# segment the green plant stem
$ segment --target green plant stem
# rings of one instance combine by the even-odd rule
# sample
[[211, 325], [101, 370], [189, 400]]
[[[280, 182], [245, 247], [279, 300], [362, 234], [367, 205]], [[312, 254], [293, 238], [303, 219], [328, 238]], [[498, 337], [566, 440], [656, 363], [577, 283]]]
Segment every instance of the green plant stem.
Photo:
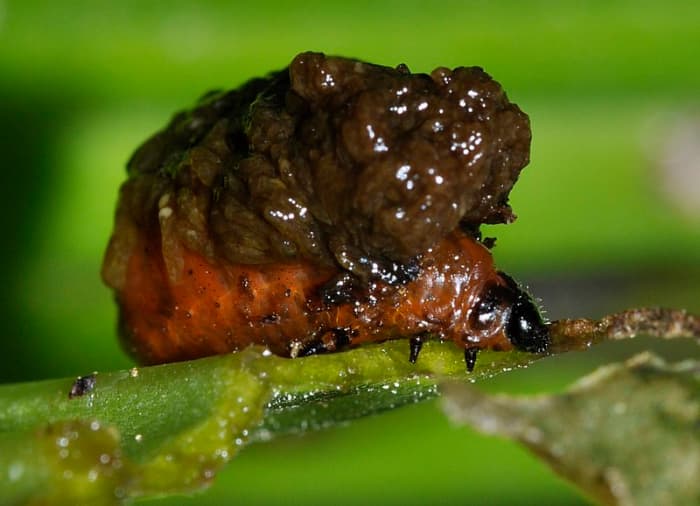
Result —
[[[478, 366], [471, 375], [465, 371], [462, 354], [450, 343], [426, 343], [417, 364], [408, 363], [405, 341], [364, 347], [345, 353], [291, 360], [265, 354], [261, 349], [252, 348], [239, 353], [174, 364], [95, 374], [94, 388], [80, 396], [69, 397], [75, 378], [2, 386], [0, 392], [1, 469], [13, 470], [0, 477], [0, 497], [24, 502], [38, 493], [42, 501], [57, 503], [86, 499], [109, 504], [128, 497], [188, 491], [209, 483], [218, 469], [251, 439], [266, 439], [278, 434], [318, 428], [435, 396], [437, 382], [444, 378], [477, 380], [509, 369], [525, 366], [537, 357], [526, 353], [483, 352]], [[18, 445], [33, 451], [17, 452]]]
[[[0, 471], [0, 501], [4, 504], [114, 504], [128, 498], [191, 491], [210, 483], [218, 470], [248, 442], [290, 432], [305, 432], [436, 396], [437, 384], [446, 380], [475, 381], [524, 366], [544, 356], [525, 353], [481, 351], [473, 373], [465, 371], [463, 353], [452, 343], [426, 342], [416, 364], [410, 364], [405, 340], [361, 347], [347, 352], [294, 359], [275, 357], [256, 347], [237, 353], [191, 361], [94, 375], [94, 382], [77, 383], [75, 378], [0, 386]], [[653, 335], [700, 335], [698, 319], [681, 311], [659, 310], [635, 310], [604, 318], [600, 321], [576, 320], [552, 323], [552, 351], [559, 352], [585, 348], [601, 340], [633, 337], [641, 331]]]

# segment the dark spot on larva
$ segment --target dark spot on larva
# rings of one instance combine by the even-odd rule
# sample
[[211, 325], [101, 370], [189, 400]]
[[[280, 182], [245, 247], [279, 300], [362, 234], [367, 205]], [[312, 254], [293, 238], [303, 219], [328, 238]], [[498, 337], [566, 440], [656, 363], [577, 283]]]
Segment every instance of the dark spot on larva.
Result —
[[240, 286], [245, 294], [249, 297], [252, 298], [254, 294], [253, 293], [250, 286], [250, 280], [247, 275], [241, 275], [239, 278], [239, 282]]
[[93, 373], [86, 376], [78, 376], [74, 382], [70, 390], [68, 396], [70, 400], [76, 397], [80, 397], [86, 394], [91, 392], [94, 388], [96, 384], [96, 375], [97, 374]]
[[329, 351], [326, 346], [326, 345], [322, 339], [318, 338], [310, 342], [305, 345], [298, 351], [297, 356], [302, 357], [325, 353]]
[[319, 292], [322, 298], [324, 304], [331, 306], [337, 305], [354, 300], [356, 297], [356, 293], [360, 288], [358, 279], [347, 271], [334, 277], [320, 288]]
[[270, 313], [272, 314], [265, 315], [260, 321], [264, 324], [270, 324], [275, 323], [279, 321], [279, 315], [275, 313]]
[[333, 329], [333, 335], [335, 343], [335, 349], [340, 349], [347, 348], [351, 343], [352, 336], [358, 332], [348, 327], [341, 327]]

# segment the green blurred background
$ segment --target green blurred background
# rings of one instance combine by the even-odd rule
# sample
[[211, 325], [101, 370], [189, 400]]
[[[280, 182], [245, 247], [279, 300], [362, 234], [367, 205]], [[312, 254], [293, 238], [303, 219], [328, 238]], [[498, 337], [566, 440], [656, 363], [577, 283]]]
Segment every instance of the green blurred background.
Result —
[[[235, 87], [246, 79], [285, 66], [297, 52], [312, 49], [392, 65], [404, 62], [414, 71], [429, 71], [436, 66], [481, 65], [504, 85], [510, 97], [531, 116], [533, 132], [532, 161], [511, 196], [518, 222], [489, 231], [499, 237], [495, 255], [500, 267], [528, 284], [552, 317], [595, 316], [632, 306], [660, 304], [700, 311], [700, 34], [700, 2], [585, 2], [471, 2], [357, 1], [343, 5], [327, 2], [146, 2], [133, 0], [41, 2], [0, 0], [0, 162], [5, 179], [0, 188], [0, 218], [2, 227], [0, 313], [5, 351], [0, 358], [0, 382], [21, 381], [127, 367], [132, 363], [120, 351], [115, 335], [115, 308], [108, 290], [101, 285], [98, 273], [126, 160], [137, 144], [166, 123], [173, 112], [190, 105], [207, 89]], [[584, 499], [518, 446], [451, 427], [430, 402], [303, 438], [288, 438], [246, 448], [205, 495], [154, 501], [158, 504], [317, 504], [586, 504]], [[629, 348], [609, 346], [590, 354], [559, 357], [481, 385], [492, 391], [533, 392], [558, 389], [601, 363], [630, 354]], [[677, 347], [663, 352], [678, 358], [693, 348]]]

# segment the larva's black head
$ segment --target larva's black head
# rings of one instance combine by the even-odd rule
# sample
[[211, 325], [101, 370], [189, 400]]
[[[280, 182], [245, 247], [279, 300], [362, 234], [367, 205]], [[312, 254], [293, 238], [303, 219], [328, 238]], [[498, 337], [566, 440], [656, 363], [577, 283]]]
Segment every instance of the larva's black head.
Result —
[[503, 326], [505, 334], [514, 347], [520, 350], [536, 353], [546, 352], [550, 341], [549, 332], [537, 308], [529, 295], [509, 276], [502, 272], [498, 272], [507, 285], [498, 285], [494, 284], [487, 287], [473, 315], [475, 328], [485, 327], [497, 321]]
[[507, 282], [508, 287], [513, 293], [514, 300], [506, 324], [505, 332], [507, 337], [517, 349], [535, 353], [541, 353], [546, 351], [550, 342], [549, 331], [531, 297], [507, 274], [500, 272], [501, 277]]

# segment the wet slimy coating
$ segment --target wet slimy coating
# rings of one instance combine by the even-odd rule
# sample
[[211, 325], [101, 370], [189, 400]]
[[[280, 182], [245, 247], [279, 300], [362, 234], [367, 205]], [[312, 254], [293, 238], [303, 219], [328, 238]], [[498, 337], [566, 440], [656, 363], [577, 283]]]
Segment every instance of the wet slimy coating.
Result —
[[191, 111], [178, 114], [168, 126], [138, 149], [129, 164], [129, 180], [122, 186], [114, 231], [103, 267], [103, 278], [115, 291], [121, 311], [121, 333], [128, 350], [145, 363], [157, 363], [237, 350], [251, 343], [263, 344], [279, 355], [296, 356], [400, 337], [412, 337], [411, 358], [415, 359], [424, 335], [451, 339], [466, 349], [468, 366], [478, 348], [545, 350], [547, 334], [535, 306], [510, 278], [496, 271], [489, 251], [477, 239], [480, 223], [510, 222], [514, 218], [507, 202], [509, 192], [529, 158], [530, 131], [527, 116], [508, 101], [501, 87], [479, 68], [436, 69], [431, 75], [410, 73], [403, 64], [394, 69], [315, 53], [303, 53], [295, 58], [287, 69], [249, 82], [235, 91], [209, 94]]

